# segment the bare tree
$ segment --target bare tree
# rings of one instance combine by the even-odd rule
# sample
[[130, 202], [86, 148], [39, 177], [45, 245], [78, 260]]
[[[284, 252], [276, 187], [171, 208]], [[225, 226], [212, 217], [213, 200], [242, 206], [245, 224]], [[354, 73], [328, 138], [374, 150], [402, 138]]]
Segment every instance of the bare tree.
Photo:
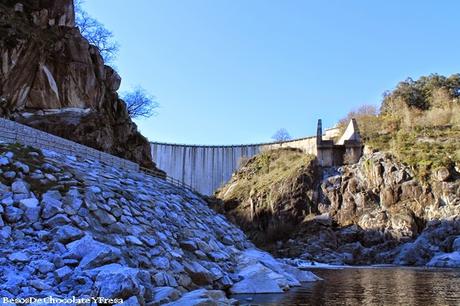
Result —
[[381, 130], [381, 120], [379, 120], [379, 113], [376, 107], [372, 105], [365, 104], [354, 110], [350, 111], [343, 119], [339, 120], [338, 125], [340, 129], [340, 135], [344, 132], [347, 126], [352, 118], [356, 119], [358, 124], [361, 136], [365, 139], [369, 139], [378, 134]]
[[94, 18], [90, 16], [87, 12], [83, 10], [82, 5], [84, 2], [84, 0], [76, 0], [74, 3], [75, 7], [76, 23], [77, 27], [79, 28], [82, 35], [84, 37], [88, 40], [88, 42], [98, 48], [103, 58], [105, 63], [112, 63], [114, 60], [119, 49], [119, 46], [117, 42], [113, 41], [113, 36], [112, 32], [107, 29], [104, 25]]
[[146, 118], [151, 117], [157, 114], [156, 110], [159, 106], [158, 102], [156, 101], [154, 97], [146, 92], [142, 87], [138, 86], [133, 89], [132, 91], [122, 94], [123, 99], [127, 106], [127, 110], [130, 117], [135, 118], [143, 117]]
[[282, 128], [275, 132], [275, 133], [272, 137], [273, 140], [278, 141], [286, 141], [291, 139], [291, 137], [287, 130], [284, 128]]
[[374, 117], [378, 115], [378, 111], [375, 105], [364, 104], [358, 108], [351, 111], [347, 114], [344, 118], [340, 119], [338, 123], [341, 128], [345, 128], [348, 124], [350, 120], [354, 118], [358, 120], [369, 117]]
[[82, 6], [85, 1], [86, 0], [74, 0], [74, 7], [75, 15], [76, 15], [80, 14], [83, 9], [82, 10]]

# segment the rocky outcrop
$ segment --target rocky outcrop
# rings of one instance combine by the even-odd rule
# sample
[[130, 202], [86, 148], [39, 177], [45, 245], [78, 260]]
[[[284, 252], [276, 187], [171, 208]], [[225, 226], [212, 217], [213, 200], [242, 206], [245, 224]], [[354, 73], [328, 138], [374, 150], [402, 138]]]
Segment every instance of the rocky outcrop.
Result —
[[[438, 252], [450, 251], [450, 240], [460, 233], [460, 226], [458, 218], [460, 211], [460, 183], [454, 171], [448, 178], [444, 174], [440, 180], [438, 175], [433, 177], [430, 183], [422, 183], [413, 174], [410, 168], [398, 162], [395, 157], [389, 154], [376, 152], [365, 156], [355, 165], [340, 168], [338, 174], [326, 177], [321, 186], [321, 198], [318, 208], [321, 213], [326, 214], [333, 220], [337, 229], [336, 234], [337, 246], [332, 250], [343, 254], [344, 261], [364, 263], [392, 263], [410, 265], [423, 265]], [[432, 250], [414, 258], [406, 254], [413, 244]], [[432, 231], [436, 231], [435, 239], [426, 237], [433, 237]]]
[[[302, 196], [313, 208], [313, 213], [294, 223], [295, 230], [285, 233], [285, 236], [272, 243], [261, 243], [257, 245], [280, 257], [296, 257], [306, 260], [338, 264], [365, 264], [388, 263], [407, 265], [454, 266], [458, 263], [458, 252], [452, 243], [460, 234], [460, 179], [454, 169], [440, 169], [434, 173], [430, 183], [422, 184], [414, 175], [410, 168], [398, 162], [396, 158], [389, 154], [376, 152], [364, 156], [357, 164], [335, 168], [322, 168], [322, 176], [313, 176], [315, 180], [298, 180], [304, 183], [302, 187], [285, 185], [279, 198], [285, 201], [275, 202], [276, 211], [292, 210], [291, 200], [300, 199], [297, 190], [303, 190]], [[213, 206], [219, 207], [237, 223], [233, 216], [235, 211], [248, 208], [244, 201], [236, 202], [225, 198], [221, 193], [216, 195], [224, 200], [222, 205], [215, 201]], [[222, 189], [226, 190], [237, 183], [241, 178], [238, 173], [231, 182]], [[253, 207], [264, 207], [263, 199], [253, 198]], [[254, 217], [252, 228], [262, 228], [264, 224]], [[299, 209], [291, 214], [295, 216], [300, 214], [306, 206]], [[271, 217], [269, 222], [279, 222], [277, 218]], [[241, 198], [251, 198], [247, 191]], [[302, 172], [298, 172], [298, 176], [302, 177]]]
[[224, 290], [235, 292], [281, 292], [304, 281], [318, 280], [314, 275], [280, 263], [267, 253], [256, 249], [241, 230], [211, 210], [201, 198], [192, 192], [178, 188], [159, 178], [106, 166], [99, 163], [46, 151], [41, 152], [15, 145], [0, 145], [0, 267], [0, 295], [5, 298], [40, 297], [101, 297], [113, 300], [99, 303], [104, 304], [123, 299], [128, 305], [158, 305], [168, 303], [172, 305], [229, 305], [235, 302], [226, 298]]
[[125, 104], [118, 96], [117, 92], [122, 78], [110, 67], [105, 65], [98, 49], [88, 43], [75, 26], [74, 9], [72, 0], [49, 1], [45, 0], [36, 1], [24, 0], [22, 1], [5, 1], [0, 4], [0, 55], [2, 62], [0, 73], [0, 115], [57, 135], [136, 162], [146, 167], [153, 168], [150, 153], [150, 149], [147, 139], [140, 134], [128, 115]]
[[[307, 216], [316, 211], [316, 202], [317, 193], [312, 186], [318, 185], [320, 173], [318, 164], [314, 156], [305, 154], [301, 151], [296, 149], [277, 149], [264, 152], [250, 159], [234, 174], [229, 182], [216, 193], [217, 199], [209, 199], [210, 204], [214, 201], [213, 207], [225, 213], [230, 220], [240, 226], [257, 245], [262, 246], [290, 235], [303, 220]], [[224, 200], [224, 204], [220, 205], [218, 199]]]

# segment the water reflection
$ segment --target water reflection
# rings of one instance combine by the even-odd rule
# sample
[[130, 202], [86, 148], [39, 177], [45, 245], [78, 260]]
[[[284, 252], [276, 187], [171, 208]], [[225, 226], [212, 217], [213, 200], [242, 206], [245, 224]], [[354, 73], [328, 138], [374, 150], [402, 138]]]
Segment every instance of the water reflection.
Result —
[[284, 294], [239, 295], [235, 296], [244, 305], [347, 305], [413, 305], [422, 306], [427, 305], [431, 306], [444, 305], [460, 305], [460, 269], [436, 269], [387, 267], [389, 268], [354, 268], [338, 270], [330, 270], [318, 269], [313, 271], [325, 281], [313, 283], [307, 283]]

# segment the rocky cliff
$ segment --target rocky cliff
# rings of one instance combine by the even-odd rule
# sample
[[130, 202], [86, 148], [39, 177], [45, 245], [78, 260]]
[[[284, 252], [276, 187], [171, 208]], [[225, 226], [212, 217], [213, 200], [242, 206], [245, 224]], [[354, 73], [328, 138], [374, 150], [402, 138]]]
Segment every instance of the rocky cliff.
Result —
[[136, 162], [146, 167], [154, 167], [151, 160], [150, 149], [147, 139], [140, 134], [128, 115], [125, 104], [118, 96], [117, 92], [122, 78], [110, 67], [105, 65], [98, 49], [88, 43], [75, 26], [73, 0], [59, 0], [55, 1], [43, 0], [31, 0], [13, 1], [7, 0], [0, 3], [0, 56], [1, 60], [0, 79], [0, 115], [57, 135]]
[[141, 173], [125, 171], [86, 160], [82, 162], [73, 156], [65, 156], [49, 151], [42, 152], [18, 146], [0, 144], [0, 295], [4, 298], [46, 297], [65, 298], [74, 296], [79, 298], [102, 297], [113, 301], [98, 304], [111, 304], [122, 298], [126, 305], [158, 305], [170, 302], [174, 305], [231, 305], [234, 301], [226, 298], [225, 291], [231, 293], [282, 292], [305, 281], [318, 280], [314, 275], [279, 262], [268, 254], [255, 248], [242, 231], [207, 207], [206, 203], [194, 193], [176, 187], [162, 180]]
[[[390, 154], [376, 152], [365, 155], [357, 164], [335, 168], [319, 168], [316, 163], [305, 164], [303, 168], [291, 163], [292, 168], [297, 169], [294, 176], [283, 179], [283, 189], [275, 188], [276, 182], [268, 189], [273, 194], [270, 201], [260, 196], [260, 189], [255, 188], [242, 193], [236, 198], [232, 196], [231, 190], [242, 183], [245, 169], [253, 167], [249, 164], [234, 176], [233, 180], [216, 195], [225, 202], [221, 208], [235, 222], [251, 233], [255, 231], [267, 233], [267, 224], [283, 230], [283, 223], [291, 223], [290, 230], [282, 233], [281, 238], [273, 241], [265, 240], [257, 244], [282, 257], [297, 257], [331, 263], [365, 264], [388, 263], [415, 265], [458, 266], [460, 257], [458, 245], [460, 241], [460, 180], [456, 171], [441, 168], [434, 174], [430, 183], [420, 182], [415, 176], [410, 168], [399, 162]], [[273, 208], [265, 211], [264, 220], [259, 218], [260, 207], [265, 207], [269, 204]], [[290, 218], [284, 218], [278, 212], [288, 211]], [[303, 199], [303, 205], [293, 206], [299, 199]], [[279, 152], [267, 154], [279, 156]], [[292, 218], [292, 216], [304, 216], [301, 218]], [[245, 227], [250, 222], [251, 228]], [[257, 180], [262, 180], [259, 174]]]
[[313, 190], [320, 173], [314, 156], [304, 154], [301, 150], [293, 149], [277, 149], [272, 151], [264, 152], [252, 158], [235, 173], [229, 183], [217, 192], [217, 197], [226, 201], [221, 208], [217, 202], [214, 207], [225, 213], [230, 220], [240, 226], [256, 244], [262, 245], [276, 241], [290, 235], [304, 218], [317, 209], [313, 199], [317, 194]]

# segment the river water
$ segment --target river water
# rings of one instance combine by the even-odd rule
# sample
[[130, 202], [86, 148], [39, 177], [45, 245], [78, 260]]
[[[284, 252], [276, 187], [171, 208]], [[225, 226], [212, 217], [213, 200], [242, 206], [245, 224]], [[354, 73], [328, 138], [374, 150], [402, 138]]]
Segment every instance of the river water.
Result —
[[286, 293], [279, 294], [237, 295], [233, 297], [239, 299], [242, 305], [350, 305], [410, 305], [423, 306], [460, 305], [460, 269], [439, 269], [417, 268], [387, 267], [368, 267], [364, 268], [326, 269], [311, 269], [316, 274], [324, 280], [312, 283], [306, 283], [301, 287], [292, 289]]

